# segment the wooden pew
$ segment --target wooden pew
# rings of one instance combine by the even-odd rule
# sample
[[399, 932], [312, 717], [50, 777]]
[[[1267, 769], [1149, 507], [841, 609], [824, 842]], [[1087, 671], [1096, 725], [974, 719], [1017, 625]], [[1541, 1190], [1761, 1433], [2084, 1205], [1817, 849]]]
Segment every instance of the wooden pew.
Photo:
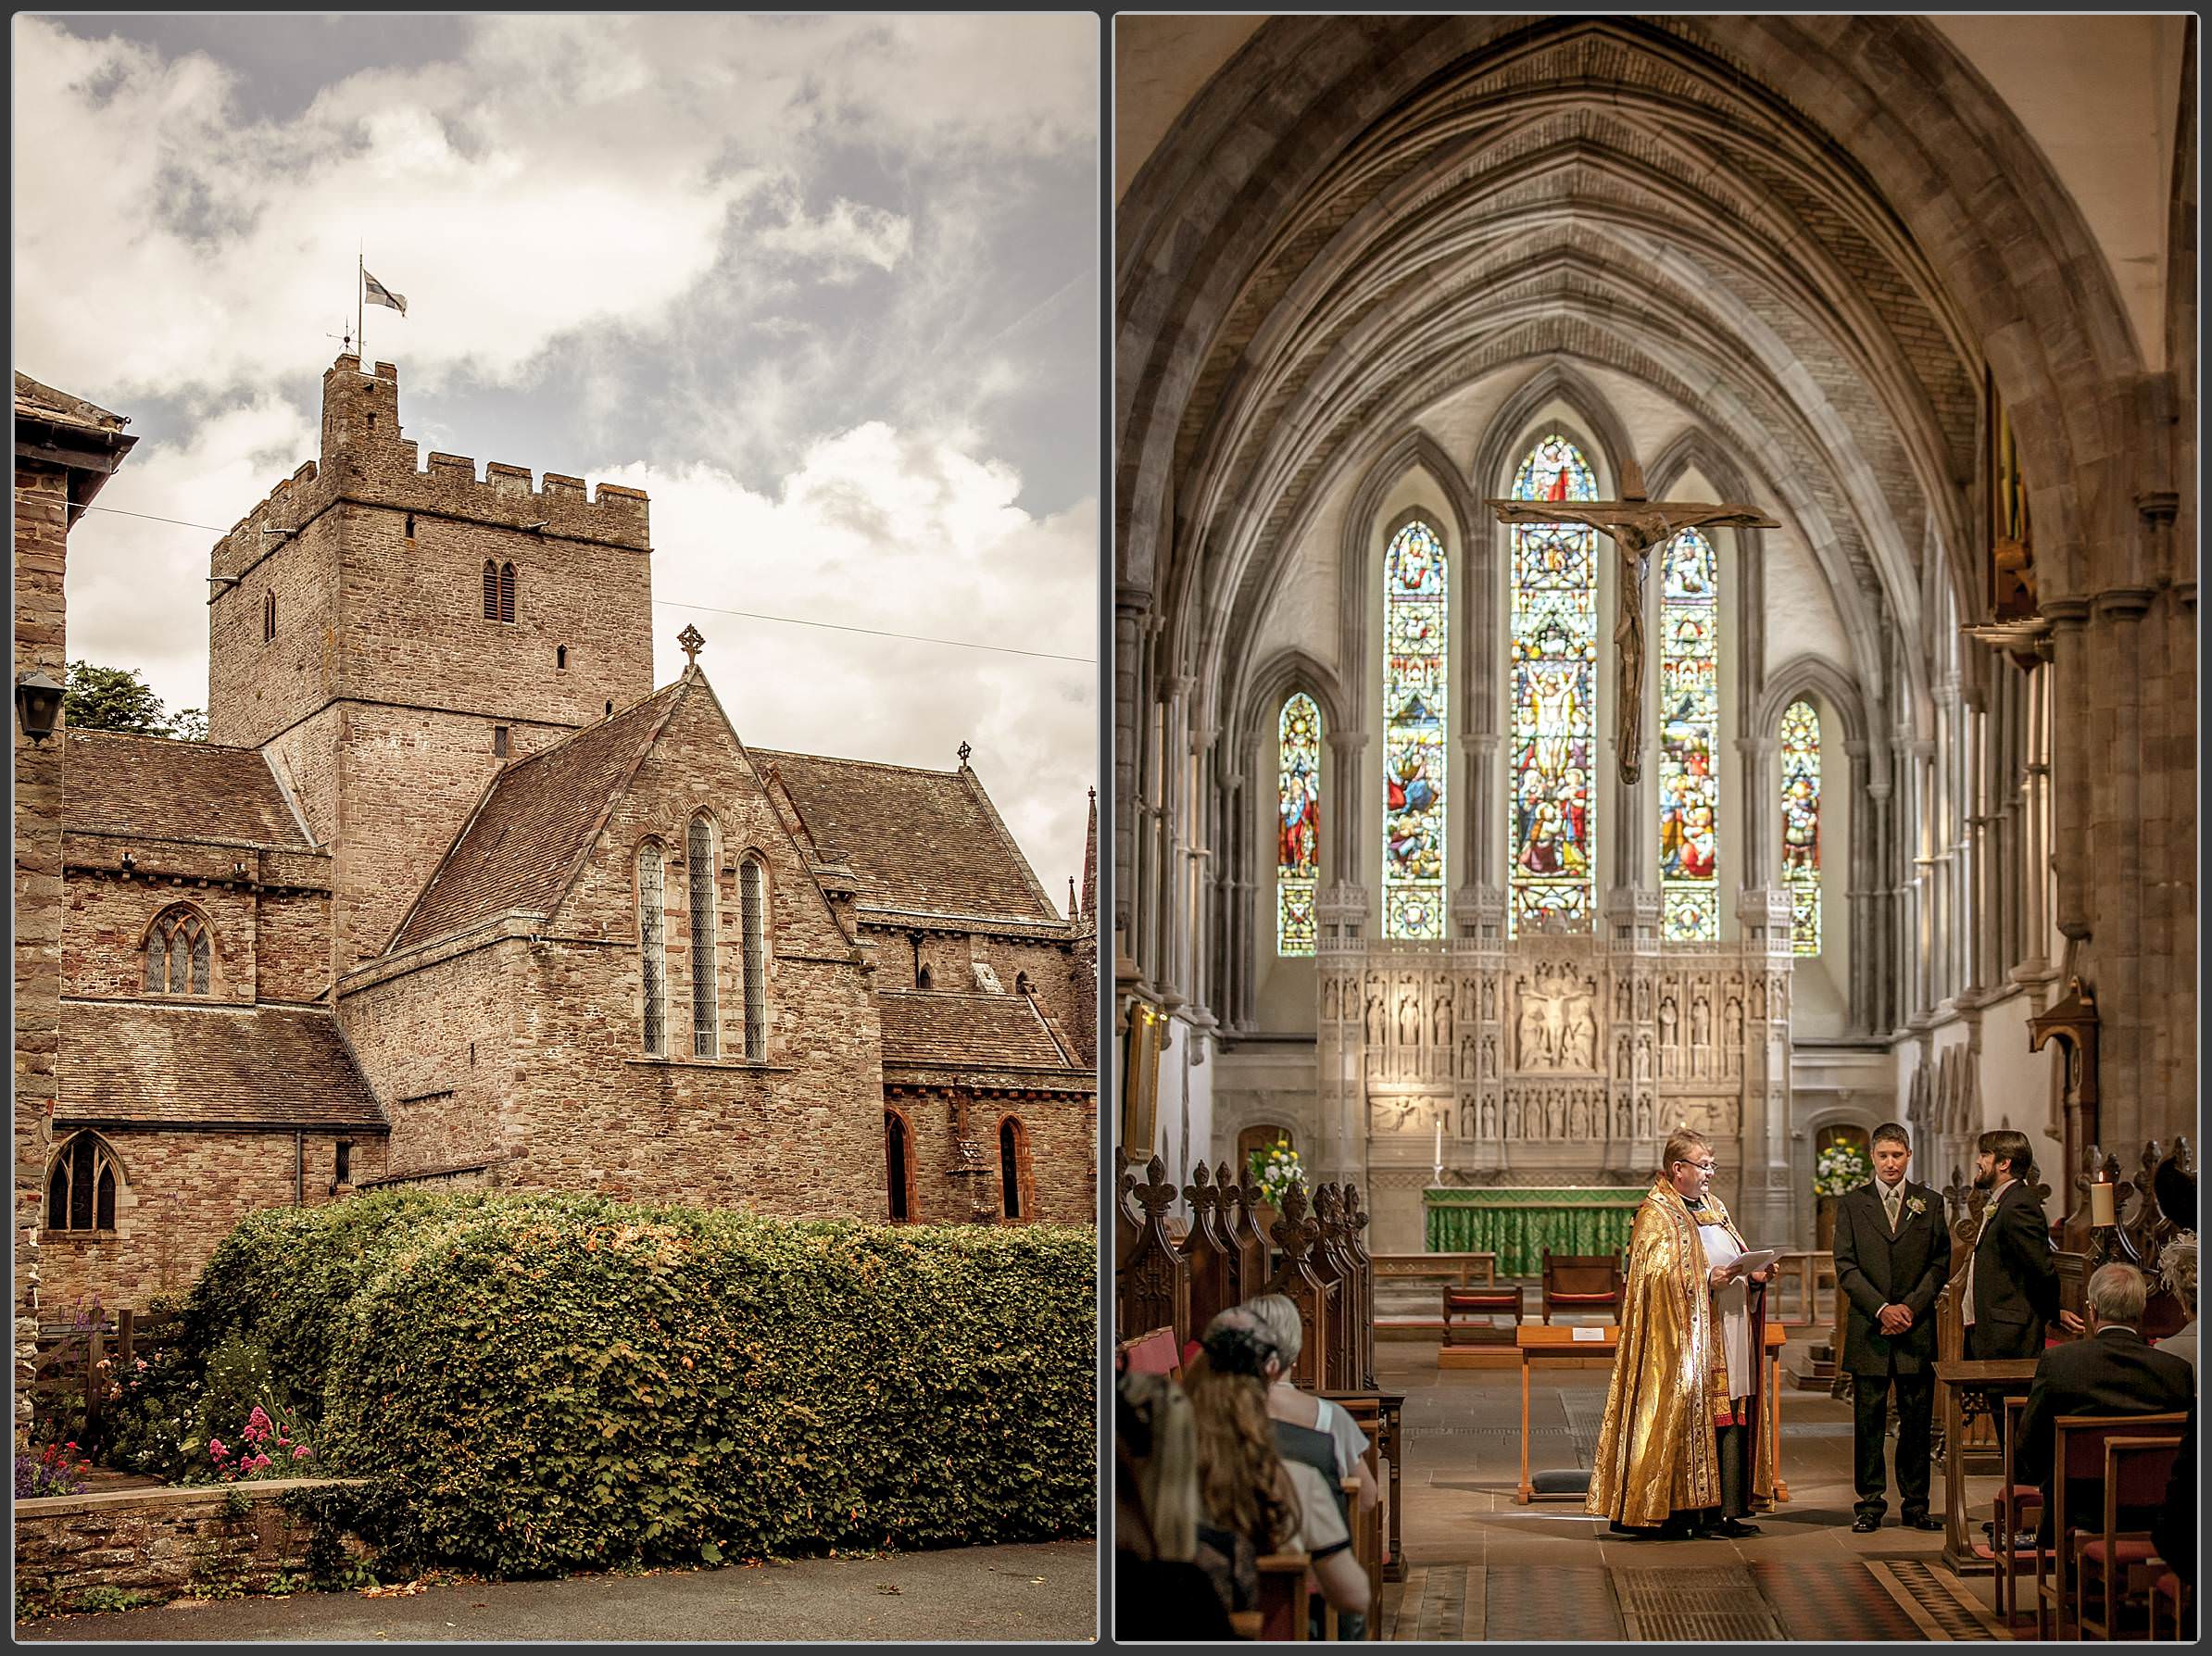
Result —
[[1214, 1184], [1209, 1170], [1201, 1160], [1193, 1168], [1191, 1183], [1183, 1189], [1193, 1213], [1190, 1227], [1182, 1246], [1190, 1278], [1188, 1336], [1198, 1338], [1217, 1313], [1240, 1300], [1241, 1257], [1221, 1224], [1224, 1191]]
[[1309, 1215], [1307, 1197], [1301, 1186], [1292, 1185], [1284, 1196], [1280, 1215], [1274, 1227], [1274, 1238], [1280, 1250], [1279, 1264], [1260, 1291], [1286, 1295], [1297, 1309], [1305, 1336], [1291, 1378], [1296, 1385], [1313, 1390], [1344, 1389], [1328, 1354], [1327, 1335], [1331, 1322], [1336, 1285], [1321, 1277], [1311, 1261], [1310, 1253], [1318, 1237], [1319, 1224]]
[[1190, 1277], [1186, 1261], [1165, 1229], [1165, 1214], [1177, 1194], [1161, 1158], [1155, 1154], [1131, 1193], [1142, 1213], [1135, 1238], [1115, 1273], [1117, 1336], [1125, 1338], [1164, 1326], [1174, 1329], [1178, 1346], [1190, 1336]]

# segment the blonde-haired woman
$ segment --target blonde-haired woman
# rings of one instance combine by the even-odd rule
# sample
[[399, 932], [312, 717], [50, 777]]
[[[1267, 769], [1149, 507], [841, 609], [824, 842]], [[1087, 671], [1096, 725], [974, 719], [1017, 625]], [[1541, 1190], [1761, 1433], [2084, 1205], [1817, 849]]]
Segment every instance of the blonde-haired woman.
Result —
[[1202, 1505], [1206, 1518], [1260, 1554], [1296, 1547], [1307, 1553], [1314, 1584], [1327, 1603], [1343, 1612], [1363, 1612], [1368, 1608], [1368, 1578], [1351, 1549], [1351, 1537], [1326, 1479], [1311, 1466], [1285, 1461], [1276, 1450], [1265, 1401], [1265, 1374], [1269, 1361], [1281, 1361], [1272, 1336], [1249, 1310], [1237, 1306], [1218, 1314], [1204, 1331], [1201, 1352], [1187, 1371], [1185, 1384], [1196, 1418]]
[[[1359, 1511], [1370, 1512], [1379, 1499], [1379, 1489], [1366, 1459], [1369, 1439], [1347, 1411], [1327, 1399], [1301, 1390], [1289, 1378], [1302, 1347], [1303, 1329], [1295, 1303], [1286, 1295], [1271, 1294], [1256, 1297], [1244, 1304], [1273, 1337], [1278, 1355], [1268, 1363], [1266, 1409], [1275, 1425], [1277, 1447], [1287, 1459], [1304, 1459], [1314, 1464], [1339, 1493], [1339, 1507], [1343, 1508], [1339, 1483], [1347, 1478], [1357, 1481]], [[1320, 1448], [1313, 1439], [1326, 1440], [1326, 1464], [1321, 1460]]]

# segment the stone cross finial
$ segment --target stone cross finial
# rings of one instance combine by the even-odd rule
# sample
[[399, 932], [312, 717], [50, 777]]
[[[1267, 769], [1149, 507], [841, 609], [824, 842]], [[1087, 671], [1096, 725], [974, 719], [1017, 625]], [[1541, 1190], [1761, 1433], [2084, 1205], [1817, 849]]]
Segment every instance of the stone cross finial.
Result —
[[695, 666], [698, 655], [706, 642], [704, 637], [694, 625], [687, 625], [678, 636], [677, 641], [685, 653], [688, 666]]
[[964, 740], [957, 749], [958, 757], [961, 766], [966, 769], [972, 751], [972, 746]]

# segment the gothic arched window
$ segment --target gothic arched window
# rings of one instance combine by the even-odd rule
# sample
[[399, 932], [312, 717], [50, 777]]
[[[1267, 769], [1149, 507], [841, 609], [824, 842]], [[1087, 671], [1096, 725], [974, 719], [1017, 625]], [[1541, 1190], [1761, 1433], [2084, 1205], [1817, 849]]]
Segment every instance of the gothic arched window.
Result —
[[114, 1230], [119, 1179], [113, 1157], [94, 1133], [80, 1133], [64, 1145], [52, 1164], [48, 1184], [45, 1223], [47, 1229], [73, 1231]]
[[999, 1153], [1003, 1221], [1019, 1222], [1027, 1216], [1027, 1138], [1025, 1127], [1018, 1117], [1007, 1116], [1001, 1120], [999, 1131]]
[[1678, 533], [1665, 549], [1661, 608], [1661, 663], [1659, 793], [1660, 816], [1661, 936], [1667, 941], [1717, 941], [1719, 935], [1716, 867], [1718, 792], [1717, 759], [1719, 708], [1716, 647], [1716, 557], [1711, 542], [1694, 528]]
[[501, 565], [498, 580], [498, 621], [510, 623], [516, 621], [516, 573], [514, 565], [509, 561]]
[[[1588, 929], [1593, 911], [1594, 733], [1597, 631], [1596, 532], [1584, 526], [1516, 524], [1512, 531], [1510, 824], [1511, 889], [1509, 928], [1556, 917], [1574, 930]], [[1520, 501], [1597, 499], [1597, 480], [1579, 449], [1555, 431], [1542, 438], [1523, 460], [1510, 493]]]
[[905, 1119], [898, 1110], [886, 1109], [885, 1116], [889, 1219], [895, 1223], [909, 1222], [915, 1218], [913, 1157], [911, 1133]]
[[276, 631], [276, 600], [274, 593], [270, 591], [264, 594], [264, 642], [273, 640]]
[[484, 619], [496, 621], [499, 619], [499, 569], [495, 561], [487, 559], [483, 566], [482, 578], [482, 603]]
[[181, 907], [164, 911], [148, 930], [144, 946], [143, 992], [149, 995], [206, 996], [210, 992], [211, 943], [207, 924], [195, 910]]
[[1448, 594], [1445, 552], [1439, 537], [1426, 522], [1416, 520], [1401, 528], [1389, 544], [1384, 573], [1384, 770], [1383, 937], [1392, 939], [1437, 939], [1444, 936], [1446, 698], [1448, 672]]
[[716, 1004], [717, 919], [712, 828], [706, 816], [694, 818], [688, 832], [686, 874], [689, 901], [693, 1039], [695, 1058], [717, 1056]]
[[741, 865], [740, 897], [743, 952], [745, 1026], [745, 1056], [749, 1060], [765, 1059], [766, 992], [767, 984], [765, 868], [759, 857], [750, 857]]
[[1820, 732], [1816, 711], [1808, 700], [1792, 701], [1783, 715], [1780, 727], [1780, 763], [1784, 880], [1791, 894], [1793, 954], [1819, 954], [1821, 914], [1819, 881]]
[[664, 857], [660, 844], [648, 842], [639, 849], [637, 876], [644, 1050], [654, 1057], [665, 1055], [665, 924]]
[[1277, 952], [1284, 956], [1312, 956], [1315, 942], [1314, 897], [1317, 876], [1320, 776], [1320, 716], [1313, 698], [1300, 691], [1290, 696], [1282, 708], [1278, 722]]

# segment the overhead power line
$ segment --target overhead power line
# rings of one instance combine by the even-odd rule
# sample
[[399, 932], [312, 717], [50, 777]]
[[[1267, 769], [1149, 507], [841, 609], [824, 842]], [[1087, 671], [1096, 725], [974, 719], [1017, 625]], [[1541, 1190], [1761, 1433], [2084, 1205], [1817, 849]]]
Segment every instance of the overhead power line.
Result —
[[[965, 640], [952, 639], [746, 610], [655, 598], [654, 607], [673, 608], [816, 629], [833, 631], [1095, 666], [1095, 659]], [[230, 533], [220, 527], [93, 504], [83, 509], [188, 527], [220, 534]]]

